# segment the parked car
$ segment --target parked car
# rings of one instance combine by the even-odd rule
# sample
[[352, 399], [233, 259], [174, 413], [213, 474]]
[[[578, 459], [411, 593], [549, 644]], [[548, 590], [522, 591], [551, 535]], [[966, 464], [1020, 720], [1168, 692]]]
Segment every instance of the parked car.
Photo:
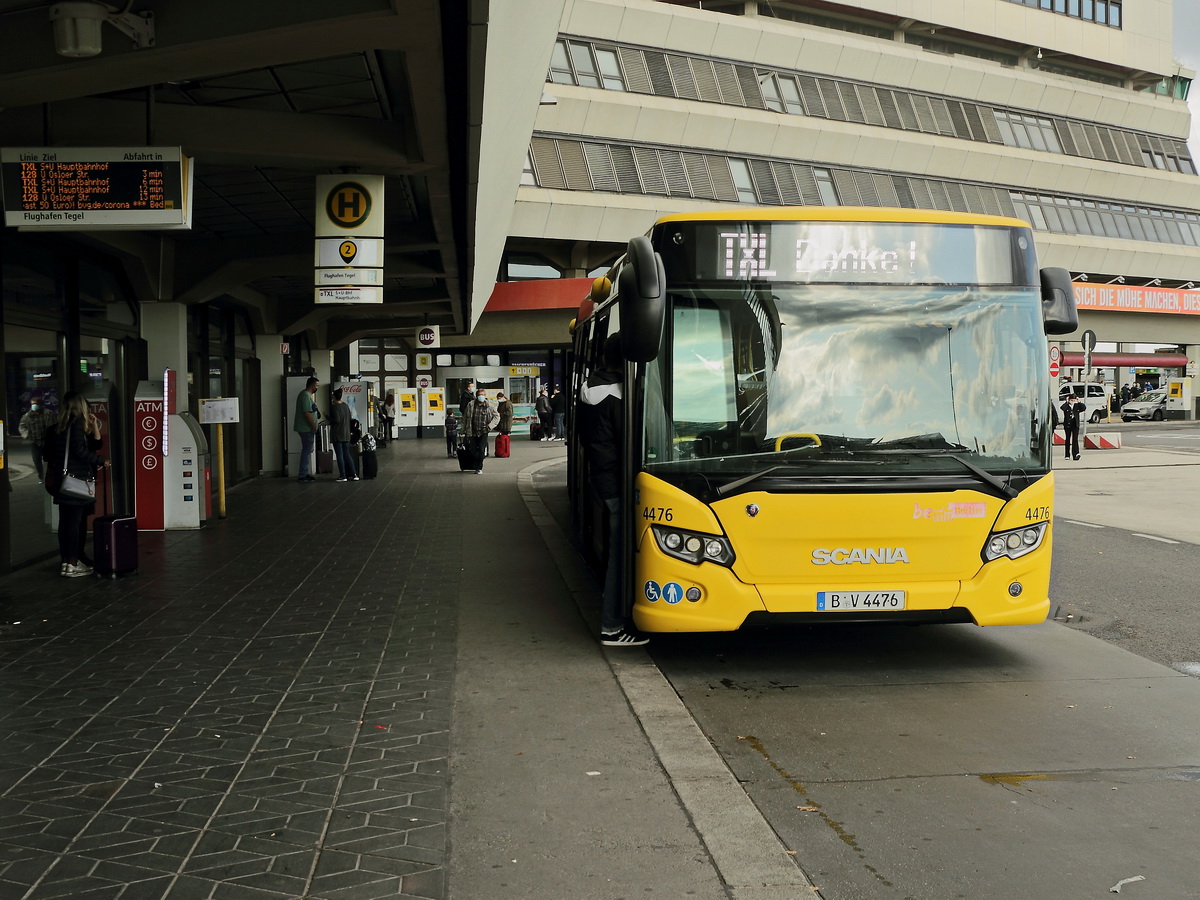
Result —
[[1124, 405], [1121, 410], [1121, 417], [1124, 422], [1129, 422], [1134, 419], [1160, 421], [1164, 419], [1165, 413], [1167, 394], [1166, 390], [1154, 390], [1143, 393], [1137, 398]]
[[1099, 422], [1109, 414], [1110, 398], [1113, 389], [1112, 385], [1106, 384], [1078, 382], [1065, 382], [1060, 385], [1058, 398], [1058, 402], [1060, 406], [1069, 396], [1084, 402], [1086, 407], [1085, 415], [1088, 421], [1094, 424]]

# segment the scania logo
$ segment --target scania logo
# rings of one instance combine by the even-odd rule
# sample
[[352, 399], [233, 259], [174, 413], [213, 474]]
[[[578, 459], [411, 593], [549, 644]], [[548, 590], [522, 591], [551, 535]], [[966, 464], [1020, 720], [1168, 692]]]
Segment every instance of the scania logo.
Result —
[[814, 565], [878, 564], [909, 563], [906, 549], [901, 547], [895, 548], [884, 547], [882, 548], [841, 548], [833, 549], [817, 548], [812, 551], [811, 561]]

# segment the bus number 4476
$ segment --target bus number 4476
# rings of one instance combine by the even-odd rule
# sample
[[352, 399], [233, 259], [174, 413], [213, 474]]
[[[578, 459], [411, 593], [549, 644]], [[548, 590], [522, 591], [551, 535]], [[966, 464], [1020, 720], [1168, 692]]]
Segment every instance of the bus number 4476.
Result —
[[673, 520], [673, 508], [651, 507], [647, 507], [643, 509], [643, 518], [652, 521], [665, 522], [669, 522]]

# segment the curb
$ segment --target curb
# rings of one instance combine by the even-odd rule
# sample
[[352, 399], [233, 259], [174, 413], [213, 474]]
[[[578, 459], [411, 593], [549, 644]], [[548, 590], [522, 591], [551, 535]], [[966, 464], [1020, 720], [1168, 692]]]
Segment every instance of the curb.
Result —
[[[796, 900], [798, 889], [804, 889], [807, 897], [820, 895], [692, 717], [674, 689], [641, 648], [604, 649], [604, 655], [682, 805], [689, 816], [733, 900]], [[565, 464], [561, 458], [536, 462], [518, 472], [518, 489], [581, 614], [595, 633], [599, 627], [594, 614], [595, 588], [576, 551], [539, 497], [533, 478], [543, 468]]]

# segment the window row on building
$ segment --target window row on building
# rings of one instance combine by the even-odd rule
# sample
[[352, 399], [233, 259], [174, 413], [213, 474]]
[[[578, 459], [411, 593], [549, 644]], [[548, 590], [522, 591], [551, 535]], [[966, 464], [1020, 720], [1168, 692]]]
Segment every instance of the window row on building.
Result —
[[548, 78], [550, 82], [687, 99], [912, 131], [1191, 174], [1197, 173], [1186, 142], [1077, 120], [978, 104], [973, 102], [790, 71], [768, 69], [711, 58], [677, 55], [646, 48], [561, 38], [555, 44]]
[[[893, 42], [904, 42], [939, 54], [962, 55], [989, 60], [1008, 67], [1022, 67], [1121, 88], [1151, 92], [1186, 101], [1192, 79], [1178, 74], [1157, 76], [1143, 72], [1123, 72], [1100, 62], [1078, 57], [1031, 57], [1027, 45], [1009, 41], [999, 41], [989, 36], [937, 31], [925, 23], [898, 16], [890, 23], [855, 16], [847, 5], [827, 11], [815, 11], [808, 0], [768, 0], [757, 4], [756, 15], [826, 29], [841, 31]], [[1121, 28], [1123, 0], [1009, 0], [1016, 3], [1116, 28]], [[750, 15], [747, 4], [741, 0], [660, 0], [709, 12], [738, 16]]]
[[1010, 2], [1029, 7], [1035, 8], [1118, 28], [1122, 26], [1122, 0], [1007, 0]]
[[550, 189], [667, 196], [762, 205], [840, 205], [887, 206], [1016, 216], [1030, 222], [1038, 230], [1200, 247], [1200, 216], [1193, 212], [1121, 204], [1114, 201], [1039, 194], [970, 182], [950, 181], [761, 158], [733, 157], [691, 150], [536, 135], [532, 138], [523, 183]]
[[1200, 216], [1196, 213], [1128, 205], [1118, 203], [1013, 191], [1012, 197], [1017, 216], [1030, 222], [1037, 230], [1193, 246], [1200, 246]]

